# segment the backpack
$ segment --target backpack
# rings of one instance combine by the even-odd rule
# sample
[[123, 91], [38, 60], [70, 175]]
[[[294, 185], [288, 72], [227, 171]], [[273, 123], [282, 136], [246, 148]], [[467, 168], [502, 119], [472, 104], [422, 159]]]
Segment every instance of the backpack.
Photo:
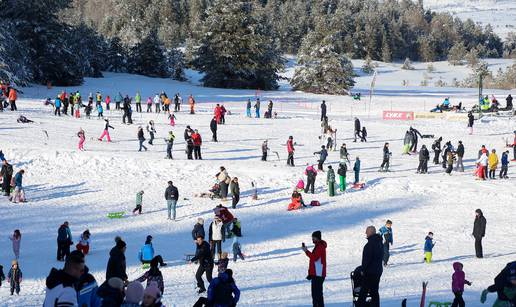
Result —
[[230, 282], [229, 281], [223, 282], [225, 281], [221, 281], [214, 289], [214, 297], [213, 302], [217, 305], [223, 305], [227, 306], [231, 305], [233, 301], [232, 290], [232, 286]]
[[312, 200], [314, 201], [311, 201], [310, 206], [320, 206], [320, 202], [316, 200]]

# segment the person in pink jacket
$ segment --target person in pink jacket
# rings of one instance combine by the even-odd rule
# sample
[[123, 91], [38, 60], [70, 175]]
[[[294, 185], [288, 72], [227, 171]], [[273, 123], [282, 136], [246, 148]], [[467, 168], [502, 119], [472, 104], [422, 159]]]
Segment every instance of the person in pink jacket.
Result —
[[18, 229], [16, 229], [13, 234], [9, 236], [9, 238], [12, 242], [12, 246], [14, 255], [15, 255], [15, 259], [18, 260], [19, 258], [20, 252], [21, 234], [20, 230]]
[[465, 303], [462, 297], [464, 290], [464, 284], [471, 286], [471, 282], [465, 279], [465, 274], [463, 270], [463, 264], [459, 262], [453, 263], [454, 272], [452, 276], [452, 290], [455, 296], [452, 306], [453, 307], [461, 306], [459, 307], [465, 307]]

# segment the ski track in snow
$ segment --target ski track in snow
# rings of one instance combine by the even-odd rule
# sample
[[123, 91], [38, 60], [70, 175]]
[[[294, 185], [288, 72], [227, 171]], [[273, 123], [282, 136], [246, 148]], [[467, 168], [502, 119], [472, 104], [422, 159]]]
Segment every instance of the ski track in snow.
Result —
[[[467, 279], [474, 283], [463, 294], [468, 306], [480, 306], [479, 295], [504, 265], [516, 258], [514, 219], [514, 179], [479, 182], [472, 177], [473, 162], [482, 143], [500, 153], [505, 150], [502, 138], [512, 139], [512, 132], [516, 127], [514, 119], [501, 118], [476, 122], [474, 136], [467, 135], [465, 122], [437, 120], [381, 121], [381, 111], [390, 109], [422, 111], [440, 102], [444, 96], [451, 96], [454, 104], [461, 100], [469, 107], [474, 103], [476, 91], [462, 89], [454, 94], [451, 90], [430, 88], [435, 94], [425, 95], [417, 88], [408, 93], [399, 87], [397, 94], [374, 96], [370, 112], [364, 105], [368, 98], [356, 103], [348, 97], [315, 95], [282, 91], [260, 93], [263, 102], [273, 99], [280, 118], [273, 120], [244, 118], [244, 106], [246, 97], [254, 97], [256, 91], [211, 89], [173, 81], [120, 74], [107, 74], [105, 79], [87, 79], [85, 85], [79, 88], [84, 97], [98, 90], [113, 97], [118, 90], [131, 94], [141, 88], [143, 97], [152, 96], [156, 91], [181, 92], [184, 99], [192, 92], [200, 102], [198, 115], [178, 114], [173, 160], [165, 160], [165, 143], [163, 139], [170, 128], [164, 115], [134, 113], [134, 126], [122, 125], [119, 112], [105, 111], [115, 129], [110, 132], [114, 143], [96, 141], [103, 128], [103, 121], [96, 119], [57, 118], [42, 103], [43, 97], [53, 97], [61, 88], [48, 89], [38, 86], [25, 89], [18, 103], [21, 112], [0, 112], [0, 147], [17, 170], [25, 168], [24, 184], [29, 204], [12, 204], [0, 197], [0, 261], [7, 275], [12, 252], [8, 235], [17, 227], [23, 233], [20, 264], [24, 275], [20, 296], [11, 297], [5, 283], [0, 289], [0, 306], [40, 306], [43, 300], [45, 277], [53, 266], [62, 267], [55, 259], [57, 227], [65, 220], [69, 221], [75, 241], [86, 227], [92, 232], [92, 250], [85, 261], [100, 284], [104, 280], [105, 268], [115, 235], [121, 235], [128, 244], [126, 255], [130, 280], [143, 273], [136, 255], [149, 233], [153, 235], [155, 249], [170, 265], [162, 270], [165, 278], [164, 303], [168, 306], [192, 306], [196, 299], [194, 274], [197, 266], [183, 263], [184, 255], [195, 252], [190, 233], [197, 217], [205, 217], [206, 232], [217, 200], [195, 198], [194, 194], [209, 191], [219, 166], [225, 165], [231, 177], [239, 176], [242, 194], [239, 208], [231, 211], [242, 221], [243, 237], [241, 241], [246, 259], [229, 265], [242, 292], [240, 306], [311, 306], [310, 285], [306, 278], [309, 260], [300, 250], [301, 242], [310, 243], [312, 230], [321, 230], [327, 243], [328, 273], [324, 289], [327, 306], [351, 306], [350, 272], [360, 263], [366, 225], [382, 226], [386, 219], [393, 219], [394, 241], [390, 265], [382, 275], [381, 290], [382, 306], [398, 306], [403, 298], [408, 298], [408, 306], [418, 305], [422, 281], [429, 281], [427, 301], [452, 301], [451, 284], [452, 262], [463, 261]], [[305, 203], [317, 198], [323, 206], [292, 212], [286, 212], [292, 188], [302, 176], [306, 163], [317, 163], [313, 154], [320, 146], [319, 102], [326, 98], [332, 126], [338, 128], [337, 143], [346, 142], [353, 160], [358, 155], [362, 161], [362, 177], [368, 182], [364, 190], [341, 193], [332, 198], [327, 196], [324, 172], [316, 180], [316, 195], [304, 195]], [[430, 165], [428, 175], [416, 175], [417, 156], [401, 156], [402, 138], [410, 124], [425, 134], [434, 134], [452, 142], [463, 141], [466, 148], [465, 160], [466, 172], [445, 175], [441, 167]], [[183, 132], [187, 123], [199, 129], [204, 140], [202, 161], [185, 161]], [[474, 256], [474, 244], [471, 234], [476, 208], [482, 208], [488, 221], [484, 245], [485, 259], [477, 260]], [[209, 123], [215, 101], [223, 102], [233, 114], [227, 117], [227, 124], [219, 127], [219, 143], [210, 143]], [[167, 221], [163, 194], [167, 180], [173, 180], [180, 192], [177, 222]], [[137, 152], [136, 134], [138, 124], [144, 126], [151, 119], [155, 120], [157, 133], [155, 144], [146, 152]], [[108, 212], [133, 210], [136, 191], [144, 189], [143, 215], [115, 220], [105, 218]], [[353, 116], [359, 115], [370, 136], [367, 143], [352, 143]], [[435, 233], [434, 264], [422, 264], [424, 238], [429, 230]], [[393, 155], [390, 173], [377, 173], [384, 142], [390, 142]], [[290, 134], [301, 145], [296, 148], [296, 168], [287, 167], [285, 142]], [[271, 151], [270, 162], [260, 162], [260, 146], [264, 139], [269, 139], [269, 148], [280, 153], [280, 162]], [[80, 126], [86, 133], [85, 152], [78, 152], [76, 134]], [[19, 113], [38, 123], [25, 125], [15, 123]], [[339, 159], [338, 152], [330, 152], [328, 160], [336, 169]], [[259, 199], [253, 202], [251, 181], [257, 182]], [[422, 139], [419, 144], [431, 145], [432, 140]], [[223, 249], [232, 252], [230, 239]], [[379, 82], [379, 93], [388, 86]], [[515, 177], [513, 168], [509, 167], [509, 177]], [[495, 296], [491, 293], [488, 303], [492, 304]], [[353, 173], [348, 171], [348, 181], [352, 180]], [[48, 131], [48, 140], [42, 130]]]

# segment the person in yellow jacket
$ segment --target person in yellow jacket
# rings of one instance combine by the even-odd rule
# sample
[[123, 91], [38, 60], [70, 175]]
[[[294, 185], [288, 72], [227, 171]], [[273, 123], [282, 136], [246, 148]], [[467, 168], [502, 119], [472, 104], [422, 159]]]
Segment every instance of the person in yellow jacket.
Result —
[[496, 153], [496, 149], [492, 149], [491, 153], [490, 153], [488, 158], [489, 174], [489, 178], [491, 179], [495, 179], [496, 177], [496, 171], [499, 161], [499, 159]]

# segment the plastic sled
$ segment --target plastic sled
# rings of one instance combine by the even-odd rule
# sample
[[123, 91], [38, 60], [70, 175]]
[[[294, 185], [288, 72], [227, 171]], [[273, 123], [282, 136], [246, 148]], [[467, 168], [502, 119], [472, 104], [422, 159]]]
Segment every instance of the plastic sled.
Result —
[[352, 187], [354, 189], [364, 189], [365, 187], [365, 183], [356, 183], [358, 184], [353, 184]]
[[150, 267], [150, 263], [145, 263], [143, 264], [142, 265], [142, 269], [144, 270], [148, 270]]
[[123, 218], [125, 214], [125, 212], [112, 212], [107, 214], [107, 217], [111, 219], [116, 219]]

